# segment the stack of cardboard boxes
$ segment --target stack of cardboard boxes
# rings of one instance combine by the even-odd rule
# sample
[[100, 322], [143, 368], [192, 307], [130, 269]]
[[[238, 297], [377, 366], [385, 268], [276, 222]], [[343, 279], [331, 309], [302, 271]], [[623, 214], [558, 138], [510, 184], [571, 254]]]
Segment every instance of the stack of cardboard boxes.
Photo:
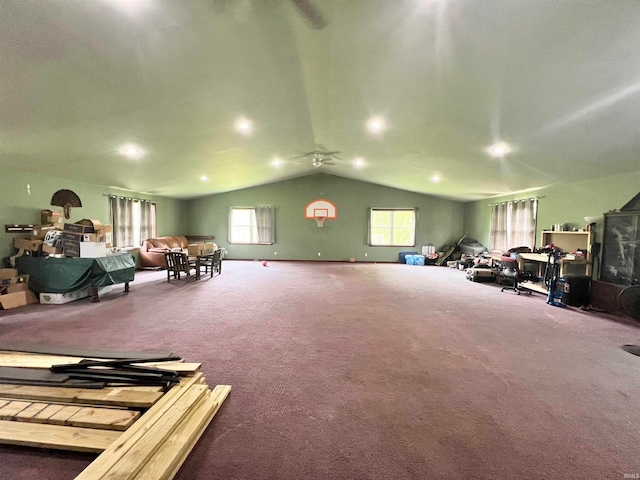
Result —
[[[84, 219], [75, 223], [62, 223], [60, 211], [42, 210], [41, 215], [42, 225], [33, 225], [31, 234], [31, 238], [14, 238], [14, 247], [21, 251], [18, 255], [22, 255], [24, 251], [39, 252], [43, 255], [63, 255], [69, 257], [78, 257], [93, 258], [107, 255], [107, 249], [112, 248], [112, 225], [102, 225], [98, 220]], [[54, 231], [61, 231], [62, 241], [54, 245], [47, 243], [46, 238], [48, 233]]]
[[195, 242], [188, 244], [187, 248], [188, 252], [188, 255], [201, 255], [213, 253], [217, 248], [216, 244], [212, 242]]
[[75, 223], [65, 223], [62, 235], [62, 245], [64, 256], [69, 257], [96, 258], [97, 257], [106, 256], [108, 248], [112, 246], [112, 225], [102, 225], [99, 221], [90, 219], [85, 219]]
[[34, 293], [29, 288], [29, 275], [18, 275], [17, 269], [4, 268], [0, 268], [0, 309], [8, 309], [32, 303], [38, 303]]

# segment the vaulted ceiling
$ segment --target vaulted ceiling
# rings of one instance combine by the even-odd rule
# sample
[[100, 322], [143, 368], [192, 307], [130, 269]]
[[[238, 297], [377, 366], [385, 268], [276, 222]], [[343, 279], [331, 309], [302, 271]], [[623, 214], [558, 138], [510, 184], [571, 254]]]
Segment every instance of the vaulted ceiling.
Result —
[[[623, 0], [595, 1], [487, 0], [113, 0], [22, 1], [0, 1], [0, 167], [43, 173], [145, 193], [184, 198], [228, 191], [324, 171], [336, 175], [464, 201], [640, 169], [640, 2]], [[340, 151], [334, 165], [315, 167], [302, 154], [319, 149]], [[485, 150], [496, 141], [507, 142], [513, 150], [499, 159]], [[127, 143], [140, 148], [140, 159], [127, 158], [120, 152]], [[384, 129], [372, 134], [366, 124], [375, 116], [384, 121]], [[252, 123], [250, 133], [236, 128], [241, 117]]]

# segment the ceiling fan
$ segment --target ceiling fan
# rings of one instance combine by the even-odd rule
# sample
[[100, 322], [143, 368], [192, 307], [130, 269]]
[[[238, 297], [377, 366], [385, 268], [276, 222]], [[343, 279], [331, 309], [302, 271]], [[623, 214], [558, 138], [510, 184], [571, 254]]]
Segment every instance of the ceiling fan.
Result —
[[311, 0], [290, 0], [304, 19], [312, 28], [320, 30], [326, 27], [328, 23], [318, 9]]
[[318, 145], [318, 149], [300, 155], [295, 158], [306, 160], [311, 160], [311, 165], [316, 168], [326, 165], [336, 165], [335, 161], [342, 159], [337, 155], [341, 152], [337, 151], [329, 151], [322, 147], [323, 146]]

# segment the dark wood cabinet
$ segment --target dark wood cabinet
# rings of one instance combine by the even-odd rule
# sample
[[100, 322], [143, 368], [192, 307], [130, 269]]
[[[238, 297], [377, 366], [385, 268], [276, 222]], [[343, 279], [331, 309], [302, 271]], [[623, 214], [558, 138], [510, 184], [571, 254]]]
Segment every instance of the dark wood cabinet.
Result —
[[626, 286], [633, 285], [640, 285], [640, 253], [637, 247], [640, 242], [640, 210], [636, 211], [614, 212], [605, 214], [600, 275], [600, 280], [613, 284]]

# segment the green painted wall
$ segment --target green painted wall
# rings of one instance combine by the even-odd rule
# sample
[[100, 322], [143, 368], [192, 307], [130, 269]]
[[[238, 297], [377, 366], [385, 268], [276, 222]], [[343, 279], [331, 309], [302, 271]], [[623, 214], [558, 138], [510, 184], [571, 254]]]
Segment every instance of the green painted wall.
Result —
[[[551, 186], [527, 193], [497, 197], [480, 201], [466, 203], [464, 207], [464, 228], [469, 230], [469, 236], [474, 238], [484, 245], [489, 247], [490, 227], [490, 203], [536, 197], [540, 198], [539, 202], [537, 242], [540, 243], [540, 231], [549, 230], [553, 224], [560, 223], [568, 224], [572, 227], [585, 228], [584, 216], [599, 216], [610, 210], [619, 209], [640, 192], [640, 171], [628, 174], [611, 176], [590, 180]], [[595, 242], [601, 242], [602, 221], [596, 227]]]
[[72, 208], [70, 221], [74, 222], [85, 218], [99, 219], [102, 223], [109, 223], [109, 208], [107, 194], [129, 195], [152, 200], [157, 203], [157, 226], [159, 235], [183, 234], [186, 230], [186, 216], [183, 212], [187, 202], [161, 197], [157, 197], [114, 189], [55, 177], [3, 170], [0, 175], [0, 260], [14, 253], [13, 238], [17, 235], [5, 233], [4, 224], [40, 224], [40, 212], [44, 209], [62, 210], [49, 205], [54, 192], [61, 189], [71, 189], [81, 198], [83, 208]]
[[[463, 204], [456, 202], [325, 174], [316, 174], [287, 181], [190, 200], [187, 205], [188, 233], [194, 235], [215, 235], [217, 244], [226, 248], [231, 259], [333, 260], [344, 261], [352, 257], [359, 261], [396, 262], [400, 251], [415, 250], [407, 247], [372, 247], [367, 245], [368, 207], [404, 208], [409, 207], [418, 207], [418, 225], [416, 250], [420, 251], [422, 245], [431, 243], [438, 247], [458, 240], [463, 231]], [[272, 245], [230, 245], [228, 241], [228, 213], [231, 206], [276, 206], [276, 243]], [[323, 228], [317, 228], [315, 221], [304, 218], [304, 208], [309, 202], [324, 197], [337, 205], [338, 219], [325, 221]]]

